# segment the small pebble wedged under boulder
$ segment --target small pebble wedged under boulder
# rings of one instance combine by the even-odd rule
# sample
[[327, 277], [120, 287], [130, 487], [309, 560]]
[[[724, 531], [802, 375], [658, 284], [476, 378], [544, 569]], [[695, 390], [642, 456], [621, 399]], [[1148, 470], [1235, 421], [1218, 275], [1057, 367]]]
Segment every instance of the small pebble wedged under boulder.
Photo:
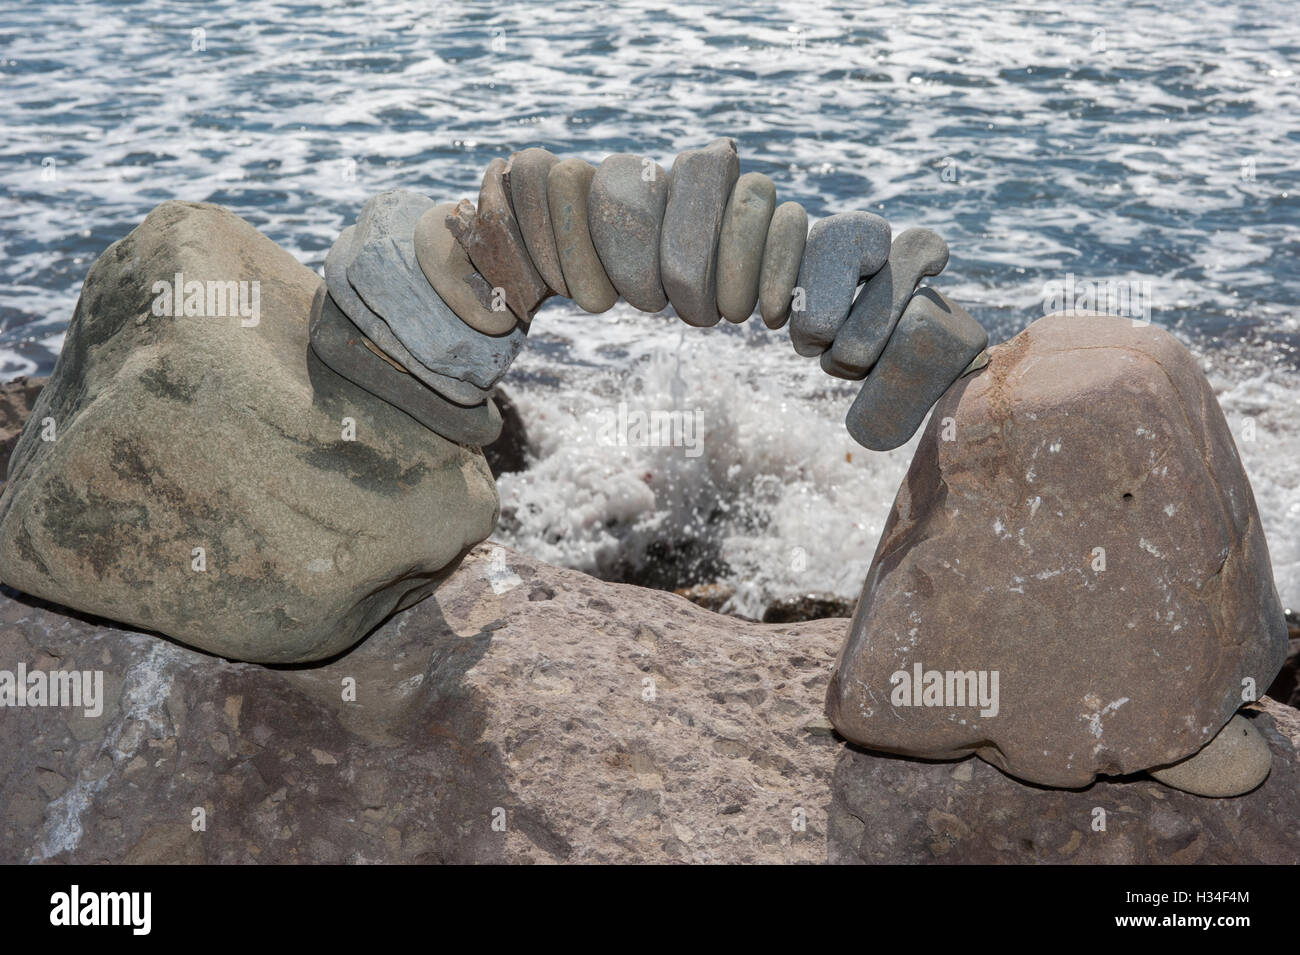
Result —
[[[296, 662], [325, 658], [346, 649], [393, 612], [427, 595], [447, 566], [491, 532], [499, 509], [494, 484], [480, 450], [451, 442], [317, 364], [309, 371], [307, 321], [321, 278], [236, 215], [215, 206], [167, 201], [100, 257], [88, 275], [59, 360], [13, 453], [0, 506], [0, 580], [13, 588], [80, 611], [149, 629], [223, 656], [262, 662]], [[258, 320], [154, 313], [155, 281], [173, 282], [179, 272], [185, 282], [259, 282]], [[45, 418], [53, 418], [55, 440], [43, 440]]]
[[[958, 381], [936, 406], [879, 543], [828, 698], [828, 713], [841, 734], [872, 750], [943, 759], [974, 753], [1020, 779], [1057, 787], [1084, 787], [1098, 775], [1122, 775], [1179, 762], [1210, 742], [1244, 701], [1266, 690], [1286, 656], [1286, 626], [1253, 496], [1221, 410], [1194, 357], [1167, 332], [1118, 318], [1059, 314], [1042, 319], [991, 352], [987, 370]], [[973, 674], [993, 705], [958, 699], [970, 680], [948, 674]]]

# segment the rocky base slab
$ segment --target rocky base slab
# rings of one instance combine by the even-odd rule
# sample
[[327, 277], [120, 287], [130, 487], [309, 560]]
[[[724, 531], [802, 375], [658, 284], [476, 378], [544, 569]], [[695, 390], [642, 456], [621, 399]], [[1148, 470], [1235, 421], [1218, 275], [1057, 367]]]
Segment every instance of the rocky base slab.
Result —
[[1171, 789], [1141, 775], [1121, 781], [1100, 781], [1083, 790], [1048, 789], [1022, 784], [975, 757], [956, 763], [925, 763], [846, 748], [835, 770], [827, 852], [832, 863], [1099, 864], [1297, 864], [1300, 851], [1300, 713], [1266, 698], [1244, 712], [1268, 742], [1273, 756], [1270, 777], [1253, 793], [1230, 799], [1208, 799]]
[[[838, 748], [820, 709], [844, 621], [822, 621], [791, 627], [752, 625], [713, 614], [667, 593], [614, 584], [541, 564], [502, 548], [479, 546], [431, 598], [390, 620], [359, 647], [336, 661], [305, 669], [233, 663], [13, 595], [0, 596], [0, 659], [7, 668], [103, 670], [106, 702], [98, 719], [67, 708], [0, 709], [0, 739], [9, 759], [0, 783], [0, 862], [749, 862], [819, 862], [825, 859], [825, 805]], [[206, 831], [193, 831], [196, 808], [205, 811]], [[356, 702], [342, 698], [352, 679]], [[802, 809], [804, 830], [791, 825]]]
[[[845, 620], [767, 626], [713, 614], [669, 593], [599, 581], [489, 544], [478, 546], [428, 600], [392, 618], [351, 653], [322, 665], [277, 668], [230, 662], [5, 591], [0, 596], [0, 668], [103, 671], [105, 703], [98, 718], [73, 708], [0, 708], [0, 746], [8, 756], [0, 782], [0, 862], [330, 862], [819, 862], [830, 861], [957, 862], [1300, 861], [1296, 827], [1300, 816], [1300, 713], [1267, 701], [1253, 718], [1273, 749], [1273, 774], [1257, 792], [1217, 801], [1178, 793], [1143, 777], [1072, 792], [1026, 787], [976, 759], [940, 765], [846, 749], [822, 715], [822, 703]], [[1090, 830], [1096, 805], [1107, 811], [1107, 833]]]

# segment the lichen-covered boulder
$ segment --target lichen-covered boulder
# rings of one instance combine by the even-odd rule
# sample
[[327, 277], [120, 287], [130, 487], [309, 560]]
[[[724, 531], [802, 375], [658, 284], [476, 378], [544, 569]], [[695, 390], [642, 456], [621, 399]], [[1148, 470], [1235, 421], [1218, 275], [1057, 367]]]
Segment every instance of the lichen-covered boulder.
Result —
[[449, 566], [492, 531], [499, 509], [494, 484], [480, 450], [453, 443], [333, 373], [309, 353], [307, 318], [322, 280], [246, 222], [220, 207], [167, 201], [100, 257], [88, 275], [59, 360], [14, 451], [0, 503], [0, 582], [67, 607], [158, 632], [216, 654], [243, 660], [286, 663], [326, 658], [348, 648], [393, 612], [426, 596]]
[[828, 697], [828, 715], [844, 737], [873, 750], [944, 759], [974, 753], [1020, 779], [1052, 786], [1080, 788], [1096, 778], [1161, 767], [1182, 760], [1210, 742], [1246, 699], [1264, 693], [1286, 656], [1286, 625], [1253, 495], [1222, 412], [1194, 357], [1165, 331], [1118, 318], [1058, 314], [1041, 319], [993, 351], [986, 371], [959, 380], [936, 406], [881, 538]]

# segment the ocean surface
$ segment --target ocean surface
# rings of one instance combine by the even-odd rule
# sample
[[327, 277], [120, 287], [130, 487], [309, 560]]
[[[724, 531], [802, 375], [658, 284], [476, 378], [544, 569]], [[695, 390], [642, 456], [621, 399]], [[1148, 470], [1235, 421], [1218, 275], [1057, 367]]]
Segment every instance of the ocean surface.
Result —
[[[0, 29], [0, 378], [50, 372], [82, 282], [93, 259], [166, 198], [218, 202], [246, 218], [313, 268], [371, 194], [401, 186], [443, 201], [475, 196], [486, 163], [531, 144], [596, 162], [611, 152], [639, 152], [668, 166], [676, 152], [727, 134], [739, 142], [743, 171], [761, 170], [814, 217], [858, 208], [941, 232], [953, 250], [948, 271], [930, 283], [963, 304], [1001, 341], [1042, 315], [1048, 282], [1120, 283], [1200, 357], [1218, 393], [1252, 480], [1284, 603], [1300, 605], [1300, 174], [1300, 21], [1291, 2], [1138, 2], [979, 4], [774, 2], [715, 6], [675, 2], [462, 4], [402, 2], [2, 2]], [[502, 477], [500, 539], [550, 562], [665, 586], [717, 580], [736, 588], [731, 610], [754, 615], [774, 598], [812, 590], [856, 597], [913, 445], [879, 455], [854, 445], [841, 424], [857, 386], [831, 379], [759, 322], [701, 330], [621, 305], [599, 316], [561, 301], [545, 306], [505, 386], [521, 407], [537, 459], [529, 471]], [[621, 401], [628, 411], [674, 410], [699, 429], [697, 446], [622, 447], [608, 438]]]

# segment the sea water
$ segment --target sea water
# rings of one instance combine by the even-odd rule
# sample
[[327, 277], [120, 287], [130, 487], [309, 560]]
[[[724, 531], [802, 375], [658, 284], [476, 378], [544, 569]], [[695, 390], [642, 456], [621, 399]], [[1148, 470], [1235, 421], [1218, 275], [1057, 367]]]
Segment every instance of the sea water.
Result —
[[[727, 134], [737, 139], [743, 171], [762, 171], [815, 218], [857, 208], [942, 233], [953, 250], [949, 268], [931, 283], [970, 310], [999, 342], [1045, 313], [1049, 285], [1072, 280], [1141, 291], [1152, 321], [1179, 336], [1201, 359], [1226, 413], [1254, 488], [1284, 603], [1300, 605], [1300, 272], [1296, 150], [1300, 145], [1300, 30], [1290, 2], [1100, 1], [1085, 11], [1066, 3], [765, 3], [718, 5], [643, 0], [610, 8], [598, 3], [234, 2], [3, 3], [0, 24], [0, 378], [50, 372], [88, 266], [160, 201], [176, 198], [219, 203], [242, 215], [313, 268], [370, 195], [399, 186], [445, 201], [475, 196], [486, 163], [530, 144], [596, 162], [613, 151], [649, 155], [667, 166], [676, 152]], [[718, 580], [736, 589], [730, 609], [754, 616], [774, 598], [813, 590], [855, 597], [915, 442], [885, 455], [858, 448], [842, 428], [857, 385], [829, 378], [758, 321], [703, 330], [623, 305], [594, 316], [561, 301], [542, 309], [505, 387], [520, 406], [536, 459], [527, 471], [501, 477], [501, 540], [553, 563], [664, 586]], [[610, 435], [620, 407], [694, 429], [691, 440]]]

